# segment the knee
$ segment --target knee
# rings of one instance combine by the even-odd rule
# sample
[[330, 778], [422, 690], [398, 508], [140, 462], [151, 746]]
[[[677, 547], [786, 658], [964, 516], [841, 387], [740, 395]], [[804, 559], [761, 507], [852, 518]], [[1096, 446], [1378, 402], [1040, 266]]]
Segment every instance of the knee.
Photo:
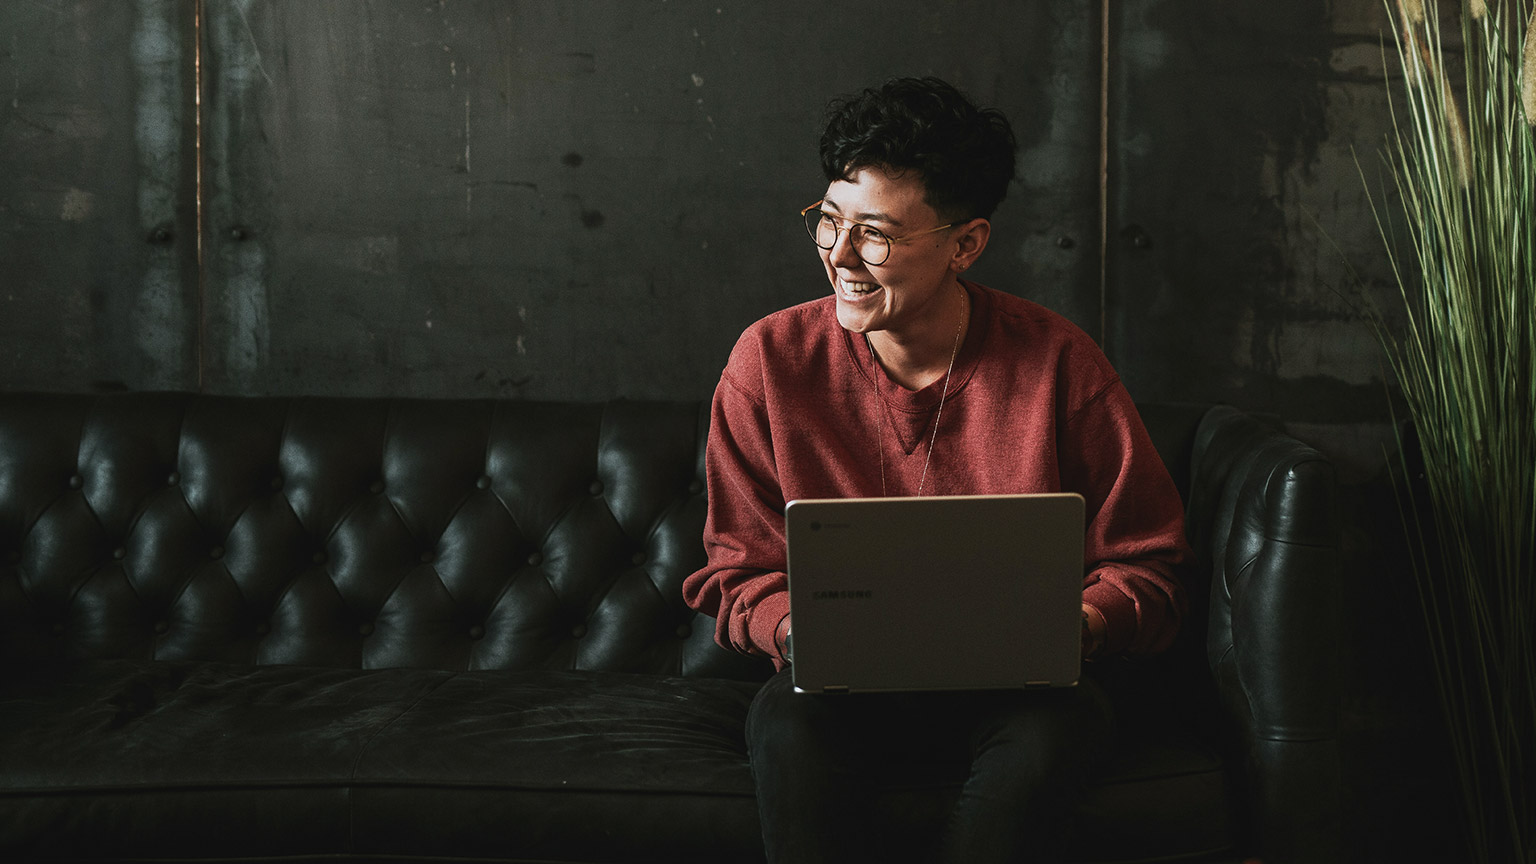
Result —
[[821, 706], [816, 698], [795, 691], [787, 669], [772, 677], [759, 691], [750, 706], [746, 727], [747, 742], [754, 757], [759, 753], [801, 749], [825, 732], [826, 721], [821, 718]]
[[1000, 705], [982, 717], [973, 729], [972, 746], [973, 759], [1008, 763], [1017, 776], [1079, 769], [1095, 762], [1094, 755], [1113, 734], [1107, 707], [1090, 692], [1059, 691], [1026, 695], [1016, 703]]

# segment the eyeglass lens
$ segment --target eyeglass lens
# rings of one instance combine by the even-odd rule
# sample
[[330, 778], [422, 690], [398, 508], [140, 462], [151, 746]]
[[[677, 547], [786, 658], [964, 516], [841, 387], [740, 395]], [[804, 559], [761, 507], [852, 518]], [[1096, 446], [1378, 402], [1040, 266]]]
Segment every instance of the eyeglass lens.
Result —
[[[849, 226], [851, 244], [858, 255], [866, 264], [879, 265], [885, 261], [890, 251], [889, 239], [877, 229], [861, 223], [854, 223]], [[805, 212], [806, 227], [819, 248], [832, 249], [835, 245], [840, 227], [836, 218], [818, 209], [813, 208]]]

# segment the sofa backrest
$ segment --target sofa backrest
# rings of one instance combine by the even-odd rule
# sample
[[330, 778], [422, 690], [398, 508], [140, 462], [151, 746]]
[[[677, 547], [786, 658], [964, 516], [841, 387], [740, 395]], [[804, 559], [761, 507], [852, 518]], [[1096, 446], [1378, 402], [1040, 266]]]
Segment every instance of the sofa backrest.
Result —
[[680, 582], [703, 563], [705, 404], [618, 401], [606, 404], [317, 398], [244, 398], [178, 394], [58, 395], [0, 394], [0, 659], [112, 658], [382, 668], [611, 670], [754, 679], [767, 675], [768, 665], [724, 651], [713, 641], [714, 621], [682, 604]]
[[[224, 397], [184, 394], [0, 394], [0, 659], [109, 658], [380, 668], [501, 669], [593, 669], [759, 679], [772, 669], [714, 643], [714, 619], [685, 607], [680, 582], [703, 564], [703, 454], [708, 404], [622, 401], [599, 404], [511, 401]], [[1193, 439], [1206, 405], [1142, 404], [1147, 429], [1187, 500]], [[1196, 613], [1178, 642], [1203, 649], [1206, 621]], [[1207, 575], [1189, 572], [1191, 598], [1202, 608]]]

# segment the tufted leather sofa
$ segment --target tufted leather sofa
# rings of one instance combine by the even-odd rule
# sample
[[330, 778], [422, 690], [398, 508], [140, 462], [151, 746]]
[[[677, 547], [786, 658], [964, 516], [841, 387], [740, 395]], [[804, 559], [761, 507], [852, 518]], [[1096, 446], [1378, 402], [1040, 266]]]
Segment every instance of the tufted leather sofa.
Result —
[[[712, 623], [681, 604], [680, 581], [702, 561], [704, 404], [616, 401], [608, 404], [223, 397], [181, 394], [0, 394], [0, 859], [203, 860], [433, 859], [515, 861], [761, 861], [761, 849], [741, 726], [753, 692], [770, 669], [714, 645]], [[1337, 544], [1331, 467], [1318, 453], [1232, 408], [1146, 404], [1142, 412], [1189, 505], [1191, 537], [1203, 559], [1188, 577], [1200, 611], [1173, 651], [1153, 660], [1099, 665], [1126, 717], [1113, 765], [1084, 804], [1074, 858], [1086, 861], [1195, 860], [1258, 850], [1272, 863], [1331, 860], [1337, 837]]]

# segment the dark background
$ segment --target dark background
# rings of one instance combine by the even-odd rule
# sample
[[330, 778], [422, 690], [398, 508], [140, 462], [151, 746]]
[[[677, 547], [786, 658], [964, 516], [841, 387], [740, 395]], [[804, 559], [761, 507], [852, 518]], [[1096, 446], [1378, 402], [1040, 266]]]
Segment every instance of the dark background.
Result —
[[814, 148], [826, 99], [895, 75], [938, 74], [1011, 115], [1021, 143], [1021, 172], [973, 278], [1061, 310], [1099, 340], [1138, 400], [1221, 401], [1283, 417], [1292, 432], [1332, 455], [1347, 486], [1346, 766], [1351, 852], [1357, 860], [1420, 860], [1449, 829], [1446, 777], [1409, 575], [1390, 552], [1395, 509], [1381, 473], [1392, 435], [1382, 354], [1360, 304], [1395, 294], [1366, 187], [1377, 190], [1389, 95], [1382, 41], [1389, 25], [1380, 0], [889, 0], [832, 4], [802, 0], [541, 0], [31, 0], [0, 3], [0, 388], [12, 390], [192, 390], [212, 393], [557, 398], [708, 398], [736, 334], [757, 317], [828, 290], [796, 213], [824, 190]]

